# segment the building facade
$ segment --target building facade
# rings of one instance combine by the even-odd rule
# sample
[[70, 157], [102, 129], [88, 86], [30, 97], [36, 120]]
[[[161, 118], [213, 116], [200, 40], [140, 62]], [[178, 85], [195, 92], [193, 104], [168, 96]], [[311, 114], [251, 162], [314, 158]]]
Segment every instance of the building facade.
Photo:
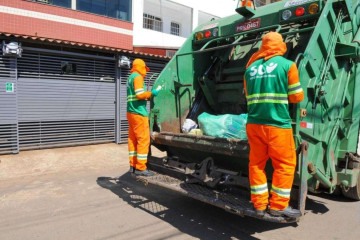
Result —
[[[136, 51], [151, 53], [171, 57], [179, 48], [191, 34], [194, 29], [199, 25], [214, 19], [228, 15], [235, 14], [236, 2], [232, 0], [225, 0], [220, 3], [218, 0], [198, 0], [194, 1], [190, 0], [137, 0], [133, 2], [133, 20], [134, 26], [133, 30], [134, 34], [133, 44]], [[221, 12], [219, 9], [219, 4], [221, 4]]]
[[147, 75], [146, 82], [149, 88], [170, 58], [183, 43], [197, 25], [218, 17], [217, 8], [209, 9], [210, 2], [219, 2], [214, 0], [37, 0], [0, 0], [0, 86], [0, 154], [16, 153], [22, 150], [112, 142], [121, 143], [127, 141], [128, 124], [126, 118], [126, 81], [129, 74], [128, 62], [139, 57], [144, 59], [151, 70]]
[[133, 52], [133, 24], [131, 20], [131, 7], [118, 5], [118, 11], [106, 11], [100, 12], [96, 1], [80, 0], [76, 1], [60, 0], [38, 1], [16, 0], [0, 0], [0, 17], [2, 24], [0, 30], [0, 154], [16, 153], [22, 150], [112, 142], [121, 143], [127, 141], [126, 100], [126, 81], [129, 74], [128, 61], [123, 61], [124, 57], [130, 61], [138, 57], [143, 58], [151, 69], [146, 80], [149, 87], [168, 61], [168, 58], [151, 54]]
[[[81, 0], [74, 1], [66, 0], [39, 0], [35, 1], [19, 0], [0, 0], [0, 13], [2, 25], [1, 32], [34, 37], [54, 39], [86, 44], [111, 47], [128, 50], [133, 50], [132, 46], [133, 42], [133, 25], [128, 17], [124, 20], [118, 18], [106, 17], [102, 15], [93, 13], [97, 8], [90, 3], [100, 2], [93, 0], [89, 1]], [[118, 14], [122, 16], [127, 14]], [[130, 0], [125, 2], [132, 2]], [[76, 9], [70, 8], [75, 7]]]

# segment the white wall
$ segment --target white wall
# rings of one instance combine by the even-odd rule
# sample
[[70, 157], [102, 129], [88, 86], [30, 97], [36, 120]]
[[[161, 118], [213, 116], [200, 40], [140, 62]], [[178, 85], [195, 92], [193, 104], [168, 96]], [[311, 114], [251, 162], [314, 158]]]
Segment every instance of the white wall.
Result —
[[200, 11], [197, 13], [199, 13], [198, 16], [198, 25], [203, 24], [209, 21], [213, 18], [217, 19], [220, 17], [211, 14]]
[[[133, 0], [133, 12], [134, 34], [133, 42], [134, 46], [141, 47], [170, 48], [176, 49], [180, 47], [195, 27], [211, 19], [235, 14], [235, 11], [237, 0]], [[159, 32], [143, 28], [143, 12], [161, 18], [163, 22], [163, 32]], [[180, 24], [180, 36], [170, 35], [170, 24], [173, 21]]]
[[223, 17], [235, 14], [235, 9], [238, 1], [236, 0], [170, 0], [170, 1], [187, 6], [218, 17]]
[[[192, 9], [188, 7], [177, 4], [168, 1], [152, 0], [154, 1], [145, 0], [144, 3], [144, 13], [150, 14], [157, 17], [161, 18], [163, 22], [163, 32], [169, 34], [170, 34], [170, 27], [171, 27], [170, 23], [173, 21], [179, 23], [181, 26], [181, 31], [180, 36], [185, 37], [189, 36], [192, 31]], [[159, 4], [154, 4], [153, 2], [157, 3]]]

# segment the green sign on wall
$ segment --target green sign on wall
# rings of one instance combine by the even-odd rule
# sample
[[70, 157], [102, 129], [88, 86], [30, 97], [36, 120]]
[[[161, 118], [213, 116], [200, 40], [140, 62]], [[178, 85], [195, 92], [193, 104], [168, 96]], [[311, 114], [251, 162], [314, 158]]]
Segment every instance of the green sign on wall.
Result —
[[5, 88], [6, 90], [6, 92], [13, 93], [14, 91], [14, 83], [6, 82]]

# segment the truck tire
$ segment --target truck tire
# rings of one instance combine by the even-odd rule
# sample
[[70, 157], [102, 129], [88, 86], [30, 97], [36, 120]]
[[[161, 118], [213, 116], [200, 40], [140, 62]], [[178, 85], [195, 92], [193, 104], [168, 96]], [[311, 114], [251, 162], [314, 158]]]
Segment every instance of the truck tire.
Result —
[[359, 201], [360, 199], [360, 173], [358, 176], [357, 183], [354, 187], [346, 188], [348, 189], [342, 188], [342, 193], [345, 197]]

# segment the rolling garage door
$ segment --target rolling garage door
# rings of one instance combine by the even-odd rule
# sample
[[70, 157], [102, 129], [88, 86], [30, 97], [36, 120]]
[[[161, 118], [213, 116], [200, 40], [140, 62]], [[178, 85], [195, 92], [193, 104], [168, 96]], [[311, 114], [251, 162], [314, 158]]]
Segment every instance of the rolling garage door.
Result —
[[20, 149], [34, 149], [85, 144], [115, 142], [115, 79], [116, 73], [115, 62], [114, 58], [85, 56], [84, 54], [69, 53], [32, 49], [24, 49], [22, 57], [18, 59], [18, 111], [19, 145]]
[[17, 95], [16, 72], [16, 58], [3, 56], [0, 49], [0, 154], [16, 153], [20, 150], [18, 148], [17, 117]]

